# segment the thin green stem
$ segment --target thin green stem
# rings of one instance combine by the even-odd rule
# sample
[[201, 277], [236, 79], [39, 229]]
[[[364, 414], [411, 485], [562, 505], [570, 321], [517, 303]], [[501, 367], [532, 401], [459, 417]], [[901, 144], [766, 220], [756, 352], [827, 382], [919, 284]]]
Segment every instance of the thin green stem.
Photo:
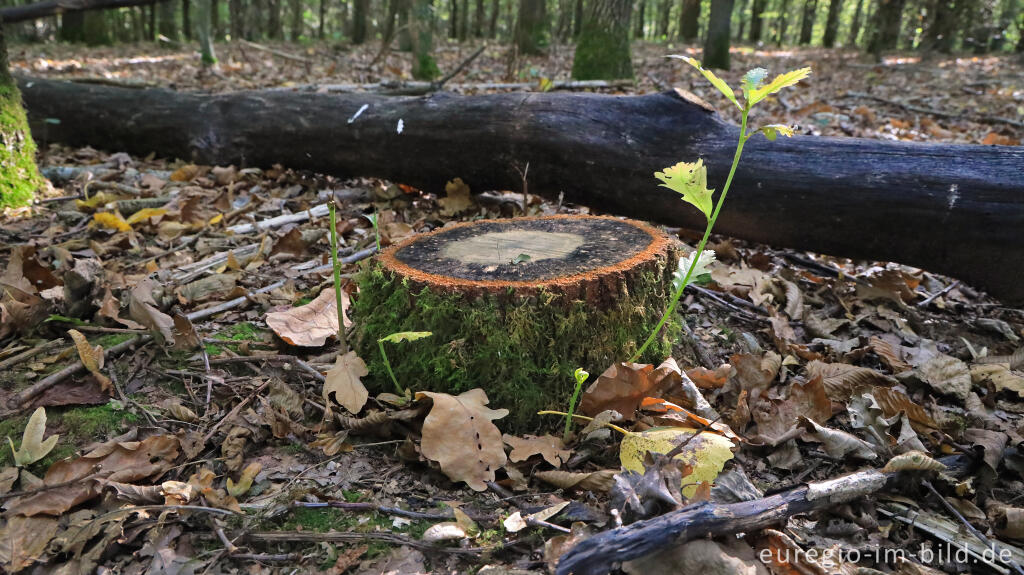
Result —
[[586, 378], [581, 378], [577, 377], [574, 391], [570, 399], [569, 407], [565, 422], [565, 424], [562, 441], [563, 441], [563, 445], [568, 444], [571, 430], [572, 417], [575, 411], [576, 404], [578, 399], [584, 382]]
[[669, 306], [648, 338], [629, 361], [634, 362], [638, 361], [645, 351], [657, 338], [661, 330], [675, 311], [678, 303], [696, 268], [727, 195], [740, 160], [745, 142], [749, 137], [747, 133], [747, 123], [749, 110], [749, 106], [743, 109], [742, 114], [740, 135], [732, 164], [726, 181], [710, 218], [703, 236], [693, 254], [691, 264], [678, 289], [674, 292]]
[[333, 198], [329, 205], [331, 252], [331, 258], [333, 270], [333, 282], [336, 299], [336, 309], [338, 318], [338, 339], [343, 353], [347, 353], [347, 342], [345, 336], [343, 303], [341, 287], [341, 266], [338, 257], [338, 242], [337, 231], [336, 210]]
[[385, 365], [386, 370], [393, 382], [399, 396], [405, 396], [405, 391], [399, 383], [393, 371], [386, 353], [384, 345], [384, 340], [378, 340], [378, 344], [381, 355]]

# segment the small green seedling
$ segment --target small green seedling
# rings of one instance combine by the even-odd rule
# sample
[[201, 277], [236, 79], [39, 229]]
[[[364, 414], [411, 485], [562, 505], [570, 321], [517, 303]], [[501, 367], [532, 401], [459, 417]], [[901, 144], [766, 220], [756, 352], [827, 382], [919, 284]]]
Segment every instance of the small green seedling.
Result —
[[522, 253], [515, 258], [510, 262], [513, 265], [517, 265], [523, 263], [529, 262], [532, 258], [528, 254]]
[[379, 225], [379, 214], [375, 205], [374, 212], [372, 215], [364, 215], [365, 218], [370, 221], [374, 231], [376, 248], [378, 252], [381, 250], [381, 245]]
[[733, 103], [741, 111], [741, 122], [739, 138], [730, 171], [716, 203], [713, 198], [714, 190], [707, 187], [707, 170], [700, 158], [694, 163], [681, 162], [653, 175], [663, 182], [661, 186], [678, 192], [684, 201], [691, 204], [704, 214], [707, 222], [706, 230], [695, 251], [681, 261], [673, 277], [673, 292], [670, 305], [648, 338], [629, 361], [636, 362], [656, 339], [658, 334], [675, 310], [682, 293], [693, 278], [697, 278], [708, 273], [708, 267], [714, 260], [714, 252], [704, 249], [727, 195], [741, 157], [745, 142], [758, 133], [763, 133], [768, 140], [774, 141], [778, 135], [792, 136], [793, 131], [790, 127], [778, 124], [766, 125], [754, 130], [748, 130], [748, 118], [751, 108], [760, 101], [786, 87], [794, 85], [811, 74], [811, 68], [803, 68], [781, 74], [765, 85], [767, 71], [761, 67], [748, 71], [742, 79], [742, 104], [731, 87], [709, 70], [703, 68], [699, 61], [689, 57], [673, 55], [672, 58], [682, 59], [699, 70], [707, 80]]
[[399, 343], [403, 341], [413, 341], [427, 337], [432, 335], [432, 332], [399, 332], [391, 334], [382, 338], [378, 339], [378, 346], [387, 371], [392, 380], [398, 395], [403, 396], [407, 393], [399, 383], [392, 369], [384, 347], [384, 342]]
[[333, 197], [329, 204], [331, 255], [331, 259], [333, 271], [333, 282], [336, 299], [336, 308], [338, 319], [338, 338], [344, 348], [346, 344], [344, 321], [344, 314], [341, 281], [341, 266], [338, 257], [338, 243], [336, 209]]
[[15, 449], [13, 441], [8, 437], [8, 441], [13, 454], [14, 462], [17, 467], [24, 467], [38, 461], [50, 453], [57, 443], [59, 435], [52, 435], [44, 440], [46, 421], [46, 415], [44, 407], [38, 407], [27, 422], [19, 449]]
[[583, 384], [589, 377], [590, 373], [581, 368], [577, 368], [574, 372], [574, 378], [576, 382], [574, 390], [570, 400], [568, 410], [565, 419], [565, 426], [562, 440], [563, 444], [567, 444], [569, 439], [572, 419]]

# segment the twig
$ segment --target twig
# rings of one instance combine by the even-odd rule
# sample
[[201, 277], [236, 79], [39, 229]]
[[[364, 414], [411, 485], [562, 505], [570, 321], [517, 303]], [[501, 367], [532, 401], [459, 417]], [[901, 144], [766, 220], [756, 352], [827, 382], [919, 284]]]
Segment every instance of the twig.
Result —
[[240, 402], [224, 417], [217, 421], [217, 422], [206, 434], [203, 438], [201, 445], [205, 445], [210, 440], [221, 425], [230, 420], [261, 391], [268, 386], [271, 380], [268, 379], [256, 389], [248, 396]]
[[290, 60], [306, 64], [310, 64], [312, 62], [310, 59], [285, 52], [264, 46], [244, 39], [240, 39], [239, 42], [248, 47], [261, 51], [266, 52], [284, 59]]
[[913, 112], [926, 114], [938, 117], [951, 118], [961, 118], [982, 123], [995, 124], [1006, 124], [1024, 129], [1024, 122], [1008, 118], [993, 116], [956, 113], [930, 108], [921, 107], [861, 92], [849, 91], [843, 96], [847, 98], [868, 99], [894, 106]]
[[[377, 247], [373, 245], [350, 255], [340, 258], [339, 263], [345, 265], [357, 262], [367, 258], [377, 252]], [[306, 274], [321, 273], [329, 271], [333, 271], [333, 267], [330, 263], [310, 269], [304, 273]]]
[[303, 559], [303, 555], [299, 553], [267, 554], [251, 553], [230, 553], [226, 555], [231, 559], [240, 560], [246, 560], [260, 562], [280, 562], [299, 561]]
[[211, 359], [209, 361], [211, 365], [219, 364], [240, 363], [268, 361], [276, 361], [287, 362], [295, 365], [313, 376], [321, 382], [325, 381], [324, 376], [317, 370], [304, 361], [289, 355], [266, 355], [258, 356], [243, 356]]
[[448, 74], [443, 77], [439, 80], [433, 83], [434, 91], [439, 90], [450, 80], [459, 74], [480, 55], [483, 53], [486, 48], [486, 44], [481, 46], [472, 54], [458, 65]]
[[304, 211], [293, 214], [288, 214], [260, 221], [255, 224], [241, 224], [227, 228], [228, 231], [237, 234], [244, 234], [282, 226], [291, 223], [306, 221], [314, 217], [322, 217], [328, 214], [328, 204], [321, 204]]
[[[943, 505], [947, 511], [954, 515], [965, 527], [969, 532], [990, 549], [994, 552], [997, 557], [1002, 557], [1001, 551], [995, 544], [979, 531], [951, 504], [933, 487], [930, 481], [925, 480], [921, 482]], [[1024, 568], [1019, 564], [1012, 560], [1007, 560], [1006, 563], [1012, 567], [1019, 575], [1024, 575]]]
[[961, 284], [960, 280], [955, 280], [936, 293], [929, 296], [927, 298], [916, 304], [919, 307], [926, 307], [936, 299], [948, 293]]
[[494, 551], [493, 547], [462, 548], [438, 546], [402, 535], [383, 532], [333, 532], [321, 533], [290, 531], [276, 531], [272, 532], [255, 532], [244, 535], [242, 539], [251, 541], [270, 542], [294, 542], [298, 541], [317, 542], [350, 542], [373, 541], [396, 545], [403, 545], [423, 550], [470, 556], [476, 556], [488, 551]]
[[63, 343], [64, 339], [56, 339], [34, 347], [4, 360], [0, 362], [0, 369], [5, 369], [11, 366], [15, 365], [49, 349]]
[[[454, 512], [442, 513], [426, 513], [379, 505], [375, 503], [363, 502], [349, 502], [332, 500], [327, 502], [293, 502], [291, 506], [299, 508], [335, 508], [350, 511], [371, 511], [383, 514], [432, 521], [446, 521], [454, 518]], [[492, 517], [479, 516], [471, 518], [478, 522], [493, 521]]]
[[207, 308], [186, 314], [186, 317], [191, 321], [203, 319], [234, 308], [250, 300], [253, 296], [268, 292], [283, 286], [287, 280], [281, 280], [270, 285], [248, 293], [244, 296]]

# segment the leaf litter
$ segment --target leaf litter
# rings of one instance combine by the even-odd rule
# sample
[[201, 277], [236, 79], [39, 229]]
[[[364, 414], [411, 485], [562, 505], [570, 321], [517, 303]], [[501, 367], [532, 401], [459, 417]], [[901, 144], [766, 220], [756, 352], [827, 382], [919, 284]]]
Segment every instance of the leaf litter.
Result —
[[[685, 512], [688, 506], [729, 504], [871, 468], [928, 478], [946, 502], [1015, 557], [1024, 541], [1022, 403], [1024, 314], [946, 278], [904, 266], [801, 254], [719, 237], [707, 288], [717, 299], [693, 289], [682, 303], [689, 329], [672, 360], [657, 366], [614, 364], [587, 388], [580, 411], [596, 421], [577, 425], [568, 444], [538, 428], [532, 437], [502, 433], [503, 406], [487, 405], [485, 383], [460, 395], [422, 393], [415, 403], [392, 393], [370, 398], [360, 358], [339, 351], [324, 216], [311, 215], [333, 197], [343, 198], [338, 227], [343, 258], [374, 246], [376, 220], [383, 246], [454, 220], [520, 215], [523, 197], [516, 189], [474, 195], [455, 177], [439, 195], [372, 179], [344, 180], [287, 170], [208, 166], [50, 146], [41, 162], [65, 201], [50, 202], [4, 222], [0, 304], [0, 408], [12, 449], [0, 458], [0, 569], [13, 572], [63, 565], [67, 572], [160, 566], [166, 573], [236, 564], [258, 574], [282, 566], [339, 573], [392, 569], [420, 572], [494, 567], [553, 570], [591, 537]], [[835, 558], [838, 547], [878, 558], [880, 551], [973, 545], [956, 517], [917, 480], [911, 486], [789, 517], [786, 531], [751, 530], [743, 537], [661, 544], [655, 552], [623, 563], [624, 573], [716, 569], [722, 572], [785, 573], [823, 570], [806, 552]], [[828, 52], [801, 49], [795, 56], [818, 71], [810, 89], [785, 99], [768, 96], [766, 112], [811, 134], [1008, 145], [1021, 141], [1019, 128], [919, 114], [857, 96], [872, 81], [872, 94], [899, 103], [913, 89], [943, 84], [950, 111], [976, 105], [967, 88], [1007, 65], [992, 57], [910, 68], [891, 61], [867, 68]], [[312, 69], [284, 68], [267, 58], [246, 59], [235, 45], [225, 49], [225, 77], [205, 77], [173, 50], [146, 66], [120, 65], [118, 46], [19, 59], [13, 66], [59, 77], [90, 75], [102, 66], [116, 78], [216, 90], [349, 80], [373, 55], [359, 51], [340, 61], [309, 47]], [[648, 73], [636, 90], [681, 84], [731, 116], [731, 105], [662, 59], [662, 48], [646, 46], [637, 54]], [[986, 96], [986, 114], [1014, 117], [1013, 79], [995, 78]], [[921, 554], [860, 565], [902, 573], [930, 572]], [[398, 53], [360, 73], [368, 82], [408, 65]], [[591, 213], [585, 206], [553, 205], [529, 195], [529, 213]], [[489, 49], [477, 63], [482, 79], [505, 71], [502, 53]], [[556, 46], [547, 60], [530, 63], [557, 78], [571, 54]], [[944, 456], [973, 457], [975, 468], [955, 477]], [[793, 57], [759, 50], [736, 59], [762, 62]], [[795, 565], [758, 558], [801, 551]], [[297, 218], [280, 226], [253, 226], [284, 213]], [[12, 403], [24, 390], [37, 390], [31, 402]], [[678, 230], [680, 241], [694, 243], [690, 231]]]

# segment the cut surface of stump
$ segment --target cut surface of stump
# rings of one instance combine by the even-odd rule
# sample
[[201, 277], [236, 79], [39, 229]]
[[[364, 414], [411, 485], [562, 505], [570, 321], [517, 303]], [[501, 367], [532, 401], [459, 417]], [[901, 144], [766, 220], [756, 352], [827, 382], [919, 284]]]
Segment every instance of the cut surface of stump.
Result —
[[[459, 393], [479, 386], [486, 391], [493, 407], [510, 409], [513, 428], [538, 421], [537, 410], [566, 408], [574, 383], [572, 373], [578, 366], [598, 374], [614, 362], [627, 359], [648, 336], [669, 303], [672, 273], [678, 261], [671, 238], [641, 222], [596, 216], [549, 216], [460, 223], [413, 237], [386, 250], [359, 275], [359, 294], [353, 303], [357, 349], [375, 374], [386, 372], [376, 340], [401, 331], [432, 331], [433, 337], [389, 346], [386, 352], [399, 383], [412, 389]], [[644, 359], [659, 360], [668, 354], [678, 326], [672, 321]], [[376, 378], [377, 391], [389, 390], [386, 378]]]

